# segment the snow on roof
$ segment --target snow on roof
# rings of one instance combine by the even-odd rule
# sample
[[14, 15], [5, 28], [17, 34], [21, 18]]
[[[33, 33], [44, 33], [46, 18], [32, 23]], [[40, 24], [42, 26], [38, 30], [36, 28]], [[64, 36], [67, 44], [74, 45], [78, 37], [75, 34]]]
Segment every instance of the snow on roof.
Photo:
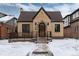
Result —
[[12, 19], [13, 18], [15, 17], [13, 16], [10, 15], [0, 18], [0, 22], [5, 22], [3, 23], [7, 22], [7, 21]]

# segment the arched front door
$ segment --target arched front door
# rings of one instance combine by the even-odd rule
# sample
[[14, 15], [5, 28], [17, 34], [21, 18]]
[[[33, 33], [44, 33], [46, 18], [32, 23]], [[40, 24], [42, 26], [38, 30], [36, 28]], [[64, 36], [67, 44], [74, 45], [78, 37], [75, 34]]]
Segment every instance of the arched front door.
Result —
[[46, 31], [46, 28], [45, 23], [41, 22], [39, 25], [39, 37], [45, 37], [46, 36], [46, 32], [45, 34]]

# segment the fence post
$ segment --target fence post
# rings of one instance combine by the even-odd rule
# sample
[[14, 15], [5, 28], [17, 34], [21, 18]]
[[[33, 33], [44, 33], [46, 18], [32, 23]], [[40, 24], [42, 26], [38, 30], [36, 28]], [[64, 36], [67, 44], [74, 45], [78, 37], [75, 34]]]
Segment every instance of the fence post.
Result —
[[10, 44], [11, 40], [11, 35], [12, 34], [8, 33], [9, 35], [8, 41]]

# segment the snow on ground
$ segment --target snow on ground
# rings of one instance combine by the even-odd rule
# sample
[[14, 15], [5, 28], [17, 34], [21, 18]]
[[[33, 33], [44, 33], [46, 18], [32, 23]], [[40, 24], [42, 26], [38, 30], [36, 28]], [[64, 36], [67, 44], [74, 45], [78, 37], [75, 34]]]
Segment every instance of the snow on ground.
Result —
[[34, 43], [26, 42], [20, 42], [8, 43], [8, 41], [6, 40], [0, 40], [0, 56], [25, 56], [28, 52], [33, 50], [35, 46], [35, 44]]
[[[74, 39], [67, 38], [65, 39], [53, 39], [51, 43], [50, 41], [48, 45], [50, 47], [48, 48], [52, 51], [50, 52], [53, 52], [54, 56], [78, 56], [79, 54], [79, 40], [77, 39], [78, 40]], [[0, 40], [0, 56], [24, 56], [29, 52], [33, 51], [36, 47], [36, 44], [32, 42], [16, 42], [8, 43], [8, 40]]]
[[49, 47], [51, 51], [52, 51], [54, 55], [59, 56], [78, 56], [79, 54], [79, 40], [73, 39], [66, 39], [62, 40], [64, 39], [61, 39], [57, 40], [53, 40], [53, 42], [49, 43]]

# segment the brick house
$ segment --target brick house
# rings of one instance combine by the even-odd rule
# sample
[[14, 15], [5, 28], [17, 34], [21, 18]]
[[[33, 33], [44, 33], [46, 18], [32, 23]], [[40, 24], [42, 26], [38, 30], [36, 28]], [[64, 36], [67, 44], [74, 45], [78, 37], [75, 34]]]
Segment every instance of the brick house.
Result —
[[1, 20], [0, 25], [0, 38], [2, 39], [9, 38], [9, 33], [14, 32], [15, 32], [16, 28], [16, 23], [15, 22], [17, 19], [16, 18], [12, 16], [12, 17], [4, 16], [6, 17], [1, 18], [4, 19], [6, 19], [7, 21], [7, 17], [8, 17], [8, 21], [2, 22]]
[[[63, 18], [64, 24], [67, 23], [65, 22], [66, 21], [68, 20], [68, 23], [67, 24], [69, 24], [67, 26], [64, 26], [64, 36], [68, 38], [79, 38], [79, 9], [76, 10], [74, 12], [69, 15]], [[68, 18], [67, 20], [66, 18]], [[68, 19], [70, 19], [69, 21]], [[69, 17], [69, 18], [68, 17]], [[65, 20], [65, 21], [64, 21]]]
[[0, 38], [3, 39], [10, 37], [9, 36], [8, 34], [10, 33], [13, 27], [5, 23], [2, 23], [1, 21], [0, 26]]
[[62, 16], [60, 12], [61, 11], [45, 11], [43, 7], [42, 7], [38, 10], [40, 11], [21, 11], [21, 13], [17, 22], [17, 28], [18, 36], [21, 37], [25, 36], [28, 37], [32, 35], [33, 37], [37, 37], [35, 36], [39, 37], [43, 37], [50, 36], [54, 38], [63, 38], [64, 36], [63, 29], [64, 31], [64, 25], [62, 20]]

